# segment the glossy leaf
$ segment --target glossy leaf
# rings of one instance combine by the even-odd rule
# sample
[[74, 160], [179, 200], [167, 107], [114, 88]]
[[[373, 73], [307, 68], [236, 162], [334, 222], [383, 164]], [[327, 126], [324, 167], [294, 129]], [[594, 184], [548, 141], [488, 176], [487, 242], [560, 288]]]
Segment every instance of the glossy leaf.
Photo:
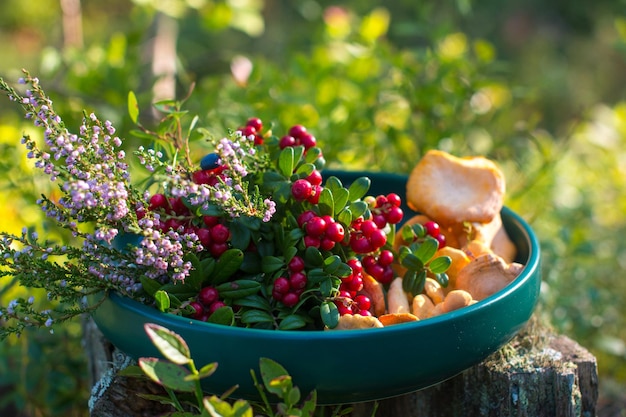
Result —
[[169, 309], [171, 305], [169, 296], [167, 292], [163, 290], [159, 290], [154, 294], [154, 298], [156, 303], [156, 307], [162, 312], [167, 312]]
[[265, 323], [274, 323], [274, 318], [271, 314], [266, 311], [259, 310], [253, 309], [255, 310], [248, 310], [243, 312], [241, 316], [241, 320], [243, 324]]
[[429, 268], [432, 273], [436, 274], [440, 274], [446, 272], [449, 268], [451, 266], [452, 260], [449, 256], [439, 256], [431, 261], [429, 264]]
[[349, 196], [349, 191], [344, 188], [340, 188], [333, 192], [334, 213], [338, 213], [340, 211], [345, 207], [348, 202]]
[[293, 147], [286, 147], [280, 152], [278, 162], [278, 168], [280, 172], [284, 177], [289, 178], [292, 174], [294, 170], [295, 166], [295, 162], [294, 151]]
[[320, 210], [320, 214], [325, 215], [334, 216], [334, 201], [333, 192], [327, 188], [323, 188], [321, 192], [320, 197], [318, 204], [319, 210]]
[[216, 264], [215, 270], [211, 281], [213, 285], [217, 285], [225, 281], [233, 275], [239, 268], [243, 262], [243, 252], [239, 249], [229, 249], [221, 255]]
[[262, 261], [261, 268], [264, 273], [271, 273], [277, 271], [285, 266], [285, 262], [282, 258], [273, 256], [263, 256]]
[[234, 325], [235, 321], [234, 310], [229, 306], [223, 306], [214, 311], [208, 318], [207, 322], [229, 326]]
[[156, 292], [162, 287], [162, 284], [157, 281], [153, 279], [151, 279], [145, 276], [141, 276], [140, 281], [142, 285], [143, 290], [151, 296], [154, 297]]
[[179, 365], [183, 365], [191, 362], [191, 355], [187, 344], [181, 336], [174, 332], [162, 326], [151, 323], [145, 323], [144, 329], [153, 344], [161, 353], [166, 358], [170, 361]]
[[350, 185], [348, 189], [349, 193], [349, 201], [354, 202], [362, 198], [366, 195], [370, 188], [371, 184], [371, 180], [367, 177], [360, 177], [353, 181]]
[[240, 279], [242, 280], [229, 281], [219, 285], [215, 287], [219, 293], [221, 297], [228, 298], [240, 298], [257, 293], [261, 289], [261, 284], [257, 281], [246, 279]]
[[330, 301], [325, 301], [321, 304], [320, 313], [323, 322], [327, 327], [331, 329], [336, 327], [339, 321], [339, 317], [340, 315], [337, 307], [334, 302]]
[[422, 242], [417, 249], [413, 251], [414, 255], [416, 256], [425, 264], [429, 262], [438, 250], [438, 242], [433, 238], [429, 237]]
[[278, 330], [293, 330], [302, 328], [306, 325], [306, 321], [301, 317], [297, 315], [289, 315], [279, 323]]
[[174, 363], [160, 360], [156, 358], [139, 358], [139, 365], [146, 375], [155, 382], [168, 388], [176, 391], [185, 392], [193, 392], [195, 389], [195, 382], [186, 380], [185, 377], [189, 375], [190, 373], [187, 369]]

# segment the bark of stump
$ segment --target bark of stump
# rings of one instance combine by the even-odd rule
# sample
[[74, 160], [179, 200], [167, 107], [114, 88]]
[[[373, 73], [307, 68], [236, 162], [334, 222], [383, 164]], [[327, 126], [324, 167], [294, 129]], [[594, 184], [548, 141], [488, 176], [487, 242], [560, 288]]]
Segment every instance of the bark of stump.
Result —
[[[432, 387], [416, 392], [376, 402], [354, 404], [350, 417], [454, 417], [458, 416], [519, 417], [595, 417], [598, 394], [597, 360], [585, 349], [567, 337], [547, 333], [531, 322], [530, 326], [513, 339], [510, 343], [483, 362], [450, 379]], [[155, 384], [115, 375], [116, 371], [129, 363], [128, 358], [116, 350], [101, 335], [91, 320], [85, 323], [85, 340], [94, 387], [90, 401], [90, 417], [156, 416], [172, 410], [164, 405], [138, 397], [138, 393], [150, 394], [163, 393], [160, 387]]]

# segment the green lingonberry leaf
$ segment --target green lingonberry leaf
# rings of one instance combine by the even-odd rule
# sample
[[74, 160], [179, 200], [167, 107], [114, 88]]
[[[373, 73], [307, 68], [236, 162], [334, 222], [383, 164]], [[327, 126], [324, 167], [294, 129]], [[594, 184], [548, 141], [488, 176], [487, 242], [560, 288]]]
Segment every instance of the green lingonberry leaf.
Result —
[[321, 214], [324, 215], [334, 216], [334, 209], [335, 205], [334, 201], [333, 192], [328, 188], [323, 188], [321, 192], [320, 197], [318, 204], [319, 209]]
[[323, 322], [328, 328], [334, 328], [338, 325], [340, 314], [338, 309], [335, 303], [331, 301], [324, 301], [321, 305], [320, 311], [320, 315]]
[[294, 149], [293, 147], [286, 147], [280, 152], [278, 162], [278, 167], [279, 171], [284, 177], [289, 178], [292, 174], [294, 170], [295, 166], [295, 162]]
[[340, 212], [344, 208], [348, 202], [349, 197], [349, 193], [347, 189], [343, 188], [338, 188], [333, 193], [334, 208], [333, 212], [336, 213]]
[[260, 289], [262, 285], [258, 282], [253, 280], [245, 279], [239, 279], [241, 280], [230, 281], [226, 282], [215, 287], [219, 293], [221, 297], [226, 298], [232, 299], [241, 298], [245, 297], [249, 295], [256, 294]]
[[156, 303], [156, 307], [162, 312], [166, 312], [169, 310], [170, 306], [170, 300], [169, 296], [167, 292], [163, 290], [159, 290], [154, 294], [154, 298]]
[[265, 311], [254, 309], [252, 310], [247, 310], [242, 313], [241, 318], [241, 322], [245, 324], [266, 323], [274, 323], [274, 318], [271, 314]]
[[449, 256], [439, 256], [431, 261], [428, 266], [432, 273], [437, 274], [445, 273], [449, 268], [451, 266], [452, 260]]
[[233, 309], [229, 306], [224, 306], [217, 309], [208, 317], [207, 322], [224, 325], [231, 326], [235, 324], [235, 318]]
[[437, 252], [439, 244], [436, 239], [431, 237], [427, 237], [421, 244], [420, 243], [414, 251], [413, 249], [413, 254], [416, 256], [425, 264], [429, 262], [435, 254]]
[[264, 273], [271, 273], [277, 271], [285, 266], [285, 261], [281, 257], [271, 256], [264, 256], [262, 259], [261, 268]]
[[366, 177], [360, 177], [351, 183], [348, 189], [349, 193], [349, 201], [354, 202], [362, 198], [366, 195], [370, 188], [371, 184], [371, 180]]
[[240, 267], [243, 262], [243, 252], [239, 249], [232, 248], [225, 251], [219, 258], [216, 264], [215, 271], [212, 277], [212, 284], [217, 285], [229, 279]]
[[293, 330], [301, 328], [305, 326], [307, 322], [304, 318], [296, 314], [292, 314], [283, 319], [279, 324], [278, 329], [281, 330]]

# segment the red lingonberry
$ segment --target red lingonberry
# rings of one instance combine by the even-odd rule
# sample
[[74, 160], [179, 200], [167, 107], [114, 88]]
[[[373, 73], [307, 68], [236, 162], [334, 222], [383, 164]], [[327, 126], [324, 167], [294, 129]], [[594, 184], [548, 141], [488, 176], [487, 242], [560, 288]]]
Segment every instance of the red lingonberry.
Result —
[[328, 251], [332, 250], [335, 247], [336, 243], [336, 242], [326, 237], [322, 237], [320, 241], [320, 249]]
[[428, 221], [423, 224], [423, 226], [427, 234], [433, 237], [436, 237], [441, 233], [439, 224], [433, 221]]
[[208, 248], [211, 243], [210, 230], [206, 228], [199, 228], [195, 232], [200, 242], [204, 248]]
[[198, 295], [198, 301], [205, 306], [209, 306], [219, 299], [219, 292], [215, 287], [209, 286], [201, 289]]
[[386, 244], [387, 240], [386, 234], [385, 234], [383, 230], [379, 229], [375, 229], [369, 236], [369, 241], [371, 245], [374, 249], [377, 249], [382, 247]]
[[379, 229], [381, 229], [385, 228], [388, 222], [386, 217], [384, 214], [380, 213], [374, 213], [372, 217], [372, 220], [376, 225]]
[[313, 192], [313, 188], [310, 182], [305, 179], [299, 179], [294, 181], [291, 187], [291, 191], [294, 198], [298, 201], [303, 201], [309, 198]]
[[290, 288], [295, 289], [293, 290], [303, 289], [306, 287], [308, 280], [306, 275], [302, 272], [295, 272], [290, 275], [289, 280]]
[[203, 222], [206, 226], [210, 228], [216, 225], [219, 221], [219, 217], [215, 216], [211, 216], [205, 215], [207, 216], [203, 216]]
[[201, 319], [201, 318], [204, 314], [204, 306], [198, 302], [194, 301], [189, 303], [190, 306], [193, 310], [192, 317], [196, 319]]
[[362, 254], [372, 252], [373, 248], [370, 242], [366, 237], [361, 234], [353, 234], [350, 239], [350, 247], [355, 253]]
[[366, 271], [373, 266], [377, 264], [377, 262], [376, 258], [372, 255], [367, 255], [363, 257], [361, 262], [363, 267]]
[[297, 145], [297, 143], [296, 139], [292, 136], [287, 135], [280, 138], [279, 145], [280, 149], [283, 149], [289, 147], [293, 147]]
[[275, 279], [273, 286], [274, 291], [284, 295], [285, 294], [290, 291], [290, 283], [288, 279], [282, 276]]
[[363, 294], [359, 294], [354, 298], [354, 302], [355, 302], [359, 310], [369, 310], [371, 306], [371, 302], [370, 298]]
[[249, 126], [253, 127], [257, 132], [261, 132], [263, 127], [263, 123], [262, 123], [261, 119], [260, 119], [256, 117], [252, 117], [247, 120], [246, 125]]
[[306, 178], [306, 180], [310, 182], [313, 185], [321, 185], [323, 179], [322, 175], [320, 171], [316, 169], [314, 169]]
[[209, 184], [214, 178], [214, 174], [207, 170], [200, 170], [193, 172], [192, 177], [193, 182], [200, 185], [203, 184]]
[[210, 235], [213, 242], [219, 244], [227, 242], [230, 236], [230, 231], [226, 225], [219, 223], [215, 225], [210, 229]]
[[363, 279], [361, 274], [353, 274], [351, 277], [350, 281], [349, 281], [345, 283], [347, 287], [348, 291], [355, 292], [361, 291], [363, 287]]
[[342, 224], [338, 222], [331, 222], [327, 227], [325, 232], [325, 236], [334, 242], [340, 243], [344, 239], [345, 235], [345, 230]]
[[222, 255], [227, 249], [228, 251], [228, 243], [218, 243], [212, 242], [209, 247], [209, 251], [213, 257], [218, 257]]
[[390, 265], [385, 267], [381, 278], [377, 280], [382, 284], [389, 284], [395, 277], [395, 273], [392, 267]]
[[338, 311], [341, 316], [349, 314], [352, 314], [352, 311], [350, 307], [345, 304], [341, 301], [335, 301]]
[[388, 223], [392, 224], [396, 224], [400, 222], [402, 219], [404, 214], [401, 208], [400, 207], [392, 206], [389, 210], [386, 215], [386, 219]]
[[247, 138], [251, 136], [255, 136], [257, 132], [257, 130], [252, 126], [246, 126], [239, 128], [238, 131], [241, 132], [242, 136], [246, 137]]
[[209, 314], [212, 314], [218, 309], [226, 306], [226, 304], [222, 301], [216, 301], [209, 306], [208, 311]]
[[366, 267], [364, 267], [366, 272], [379, 282], [383, 277], [383, 276], [385, 269], [384, 267], [377, 263], [370, 265]]
[[387, 197], [383, 195], [380, 195], [376, 197], [376, 207], [382, 207], [388, 202]]
[[153, 211], [159, 209], [164, 208], [168, 206], [168, 201], [167, 197], [163, 194], [155, 194], [150, 197], [149, 206], [149, 210]]
[[446, 241], [445, 235], [441, 234], [440, 234], [435, 237], [435, 238], [438, 242], [438, 248], [440, 249], [446, 246], [447, 242]]
[[262, 135], [257, 133], [254, 137], [254, 144], [257, 145], [262, 145], [264, 141], [264, 139]]
[[392, 264], [394, 260], [394, 256], [392, 252], [386, 249], [381, 251], [378, 257], [378, 263], [382, 266], [387, 266]]
[[362, 263], [356, 258], [351, 258], [346, 262], [348, 266], [352, 269], [353, 274], [357, 274], [361, 272], [362, 272]]
[[313, 185], [313, 190], [311, 194], [307, 200], [309, 203], [314, 204], [314, 205], [319, 203], [319, 201], [323, 187], [320, 185]]
[[312, 247], [319, 248], [321, 243], [320, 238], [307, 235], [303, 238], [304, 243], [306, 247]]
[[180, 227], [184, 226], [183, 225], [181, 221], [175, 218], [171, 218], [167, 219], [164, 225], [164, 229], [167, 230], [171, 230], [178, 231]]
[[316, 146], [316, 138], [312, 135], [310, 133], [306, 132], [307, 133], [304, 133], [299, 137], [300, 143], [306, 149]]
[[317, 217], [317, 215], [314, 211], [310, 210], [308, 210], [303, 212], [298, 216], [297, 220], [299, 227], [303, 227], [306, 223], [312, 219], [312, 218]]
[[398, 194], [394, 193], [390, 193], [386, 195], [387, 201], [387, 202], [393, 206], [398, 207], [400, 207], [401, 203], [401, 198]]
[[292, 272], [299, 272], [305, 269], [305, 263], [303, 258], [299, 256], [295, 256], [289, 261], [288, 265], [288, 269]]
[[368, 310], [367, 310], [361, 309], [363, 310], [359, 310], [358, 314], [362, 316], [372, 316], [372, 313]]
[[306, 223], [305, 228], [306, 233], [310, 236], [319, 238], [324, 234], [327, 228], [327, 222], [321, 217], [316, 216], [311, 219]]
[[299, 301], [299, 295], [293, 292], [288, 292], [288, 293], [284, 295], [281, 301], [287, 307], [292, 307], [296, 305]]
[[289, 130], [289, 135], [297, 139], [300, 139], [303, 134], [307, 132], [306, 128], [304, 126], [300, 125], [293, 125]]
[[369, 238], [375, 231], [379, 230], [378, 226], [371, 220], [366, 220], [362, 222], [361, 227], [361, 231], [365, 237]]

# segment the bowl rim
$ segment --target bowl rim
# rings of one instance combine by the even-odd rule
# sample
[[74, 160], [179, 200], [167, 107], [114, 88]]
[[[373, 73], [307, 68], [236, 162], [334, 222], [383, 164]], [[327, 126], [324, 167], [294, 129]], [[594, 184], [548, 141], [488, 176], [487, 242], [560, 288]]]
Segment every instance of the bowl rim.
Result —
[[539, 272], [540, 264], [540, 246], [537, 237], [527, 222], [519, 215], [505, 206], [500, 212], [516, 224], [522, 234], [522, 238], [528, 242], [529, 246], [528, 258], [525, 263], [522, 271], [516, 279], [500, 291], [472, 305], [425, 320], [405, 323], [400, 326], [390, 326], [379, 328], [358, 329], [326, 331], [322, 330], [294, 330], [284, 331], [268, 329], [258, 329], [224, 325], [200, 321], [164, 312], [113, 292], [109, 292], [105, 297], [110, 297], [112, 301], [127, 309], [144, 316], [152, 316], [166, 327], [197, 331], [203, 329], [214, 335], [228, 335], [232, 337], [239, 335], [265, 337], [269, 335], [279, 340], [322, 338], [329, 340], [364, 338], [376, 338], [383, 335], [420, 329], [455, 321], [460, 317], [470, 317], [507, 297]]

